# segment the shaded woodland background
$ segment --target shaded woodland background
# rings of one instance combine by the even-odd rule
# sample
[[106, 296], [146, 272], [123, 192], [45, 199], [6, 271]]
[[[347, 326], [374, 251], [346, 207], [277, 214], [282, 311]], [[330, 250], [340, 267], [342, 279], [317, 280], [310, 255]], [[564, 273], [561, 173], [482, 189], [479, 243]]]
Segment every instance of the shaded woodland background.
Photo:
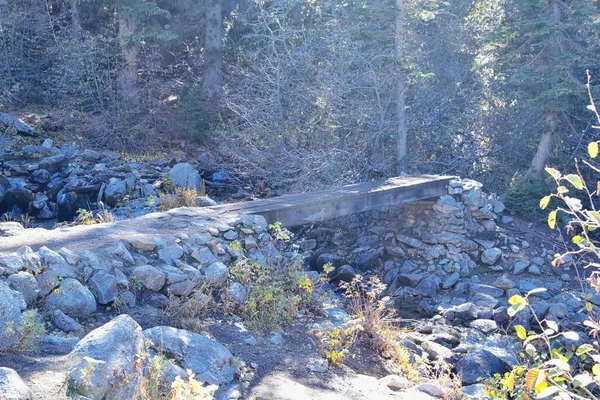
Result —
[[599, 80], [600, 3], [589, 0], [473, 0], [467, 1], [403, 0], [0, 0], [0, 109], [26, 117], [48, 137], [136, 154], [183, 151], [194, 157], [204, 148], [210, 157], [240, 173], [265, 177], [271, 185], [295, 191], [393, 176], [401, 172], [453, 174], [479, 179], [492, 191], [521, 191], [524, 181], [539, 182], [545, 163], [567, 171], [589, 141], [600, 139], [587, 106], [586, 70]]

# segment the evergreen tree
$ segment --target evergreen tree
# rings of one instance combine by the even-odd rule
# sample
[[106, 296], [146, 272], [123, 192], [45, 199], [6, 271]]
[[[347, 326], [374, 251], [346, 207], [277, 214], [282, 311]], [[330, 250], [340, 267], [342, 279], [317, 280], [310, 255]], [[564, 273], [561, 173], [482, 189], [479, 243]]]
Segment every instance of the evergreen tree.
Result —
[[[598, 36], [600, 32], [597, 20], [600, 15], [597, 8], [586, 0], [508, 0], [504, 3], [500, 21], [494, 29], [483, 36], [482, 63], [493, 69], [496, 76], [504, 82], [507, 96], [517, 101], [517, 106], [528, 108], [536, 113], [535, 126], [527, 126], [528, 134], [537, 137], [537, 145], [527, 176], [539, 179], [555, 142], [559, 141], [558, 134], [571, 134], [582, 128], [577, 119], [585, 119], [585, 69], [597, 67]], [[498, 7], [490, 7], [488, 0], [481, 0], [476, 7], [476, 13], [498, 13]], [[478, 15], [483, 21], [486, 16]]]

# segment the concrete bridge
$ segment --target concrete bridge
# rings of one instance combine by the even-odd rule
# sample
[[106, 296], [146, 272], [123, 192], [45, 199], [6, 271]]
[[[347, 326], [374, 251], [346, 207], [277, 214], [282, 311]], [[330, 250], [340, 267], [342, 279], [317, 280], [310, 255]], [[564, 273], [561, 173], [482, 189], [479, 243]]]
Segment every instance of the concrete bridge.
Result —
[[447, 186], [450, 180], [457, 178], [452, 176], [423, 175], [408, 177], [396, 177], [381, 181], [361, 183], [323, 190], [282, 196], [261, 200], [236, 203], [215, 206], [210, 208], [220, 213], [227, 213], [231, 212], [261, 215], [266, 218], [269, 223], [280, 221], [285, 227], [292, 227], [358, 213], [441, 196], [448, 193]]
[[50, 230], [40, 228], [24, 230], [14, 236], [0, 236], [0, 253], [14, 252], [21, 246], [30, 246], [34, 251], [43, 246], [55, 248], [66, 247], [83, 250], [103, 247], [121, 240], [129, 241], [133, 238], [175, 236], [180, 233], [192, 234], [199, 229], [209, 226], [218, 227], [244, 215], [262, 215], [269, 224], [279, 220], [287, 228], [343, 216], [441, 196], [448, 193], [447, 184], [455, 177], [447, 176], [424, 176], [390, 178], [384, 181], [362, 183], [324, 190], [283, 196], [261, 200], [228, 204], [202, 208], [184, 208], [163, 212], [148, 214], [142, 217], [113, 223], [82, 226], [71, 226]]

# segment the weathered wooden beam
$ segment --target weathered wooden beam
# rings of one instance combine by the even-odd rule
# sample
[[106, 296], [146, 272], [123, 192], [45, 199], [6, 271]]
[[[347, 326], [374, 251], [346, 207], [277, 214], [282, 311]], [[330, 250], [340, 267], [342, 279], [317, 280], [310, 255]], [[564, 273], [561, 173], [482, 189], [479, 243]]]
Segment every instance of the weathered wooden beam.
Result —
[[25, 136], [30, 136], [35, 137], [39, 135], [37, 131], [25, 123], [19, 118], [3, 112], [0, 112], [0, 124], [4, 125], [8, 129], [13, 129], [15, 132]]
[[423, 175], [424, 176], [390, 178], [384, 181], [362, 183], [324, 190], [283, 196], [268, 199], [215, 206], [211, 208], [220, 213], [233, 211], [241, 213], [257, 214], [265, 217], [269, 223], [280, 221], [284, 226], [292, 227], [358, 213], [441, 196], [447, 192], [447, 184], [455, 177], [449, 176], [439, 176]]

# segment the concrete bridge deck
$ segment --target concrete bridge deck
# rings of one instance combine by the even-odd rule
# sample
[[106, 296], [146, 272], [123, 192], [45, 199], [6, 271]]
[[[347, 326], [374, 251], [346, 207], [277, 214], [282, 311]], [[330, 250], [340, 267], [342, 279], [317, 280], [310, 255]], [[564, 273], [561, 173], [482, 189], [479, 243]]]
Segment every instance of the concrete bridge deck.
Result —
[[440, 196], [447, 193], [447, 186], [450, 180], [457, 178], [452, 176], [422, 175], [420, 176], [390, 178], [384, 181], [368, 182], [311, 192], [281, 196], [267, 199], [214, 206], [210, 208], [220, 213], [232, 212], [263, 215], [270, 224], [279, 220], [285, 227], [292, 227], [358, 213]]

